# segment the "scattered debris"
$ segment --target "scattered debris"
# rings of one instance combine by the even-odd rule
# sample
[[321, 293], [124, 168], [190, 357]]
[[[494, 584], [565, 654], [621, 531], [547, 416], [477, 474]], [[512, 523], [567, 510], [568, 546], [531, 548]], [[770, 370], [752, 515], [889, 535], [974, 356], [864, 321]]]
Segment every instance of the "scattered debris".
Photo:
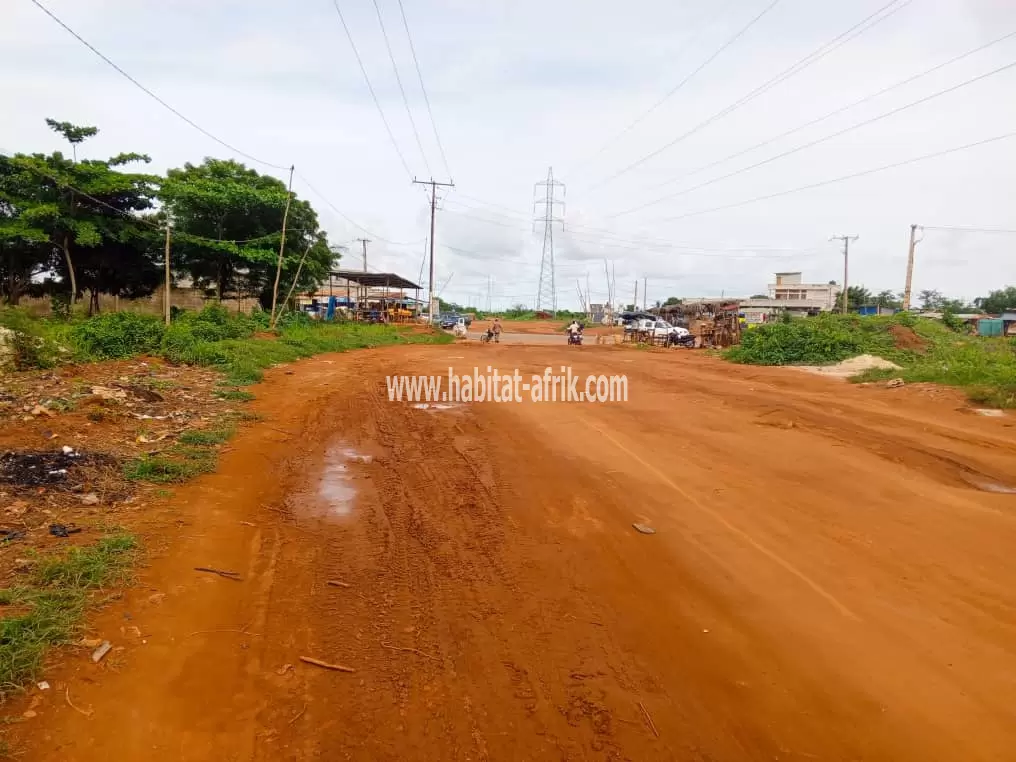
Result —
[[276, 675], [283, 676], [294, 669], [292, 664], [287, 663], [277, 670], [276, 671]]
[[347, 588], [352, 587], [347, 583], [343, 582], [334, 580], [327, 581], [327, 585], [336, 587]]
[[0, 544], [16, 540], [24, 539], [26, 535], [26, 532], [22, 530], [14, 530], [0, 529]]
[[154, 391], [140, 386], [127, 384], [115, 384], [117, 388], [144, 402], [151, 403], [163, 402], [165, 397]]
[[94, 649], [102, 645], [104, 641], [100, 638], [83, 638], [77, 641], [77, 645], [87, 648], [91, 648]]
[[983, 409], [975, 408], [974, 411], [976, 414], [989, 417], [1004, 417], [1006, 413], [1002, 410], [998, 409]]
[[207, 567], [195, 567], [195, 571], [211, 573], [234, 581], [243, 581], [238, 572], [221, 570]]
[[637, 523], [633, 523], [631, 526], [639, 532], [643, 534], [651, 535], [656, 533], [655, 529], [645, 524]]
[[116, 459], [109, 455], [98, 453], [82, 454], [66, 446], [62, 452], [44, 451], [7, 452], [0, 456], [0, 482], [26, 487], [57, 486], [71, 487], [81, 483], [86, 479], [84, 473], [74, 478], [68, 478], [71, 473], [76, 473], [80, 467], [105, 469], [116, 465]]
[[90, 506], [99, 504], [100, 500], [97, 494], [93, 492], [94, 493], [88, 493], [81, 495], [79, 499], [83, 505]]
[[40, 405], [37, 405], [31, 409], [31, 416], [39, 416], [44, 415], [50, 417], [54, 417], [58, 414], [56, 412], [45, 407]]
[[56, 537], [66, 538], [73, 534], [79, 533], [83, 530], [73, 524], [68, 525], [60, 524], [51, 524], [49, 527], [49, 534]]
[[314, 658], [305, 656], [298, 657], [302, 662], [338, 672], [352, 673], [356, 671], [349, 667], [335, 664], [331, 664]]
[[890, 380], [886, 383], [886, 387], [890, 389], [904, 387], [905, 383], [904, 379], [900, 378], [895, 378]]
[[110, 641], [103, 641], [93, 652], [91, 656], [93, 663], [99, 663], [109, 652], [112, 648]]
[[41, 681], [37, 683], [37, 688], [41, 691], [50, 690], [50, 684], [46, 681]]

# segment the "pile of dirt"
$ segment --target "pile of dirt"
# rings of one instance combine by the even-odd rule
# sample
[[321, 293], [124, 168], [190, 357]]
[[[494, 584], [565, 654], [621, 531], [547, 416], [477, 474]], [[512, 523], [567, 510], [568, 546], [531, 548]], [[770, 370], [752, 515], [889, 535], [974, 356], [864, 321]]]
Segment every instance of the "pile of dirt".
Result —
[[893, 337], [895, 348], [901, 350], [922, 353], [926, 352], [927, 348], [927, 342], [917, 334], [913, 329], [903, 325], [897, 324], [892, 324], [889, 330]]
[[802, 370], [822, 375], [838, 378], [849, 378], [871, 369], [900, 369], [898, 365], [882, 358], [872, 355], [864, 354], [840, 362], [833, 365], [823, 366], [795, 366]]

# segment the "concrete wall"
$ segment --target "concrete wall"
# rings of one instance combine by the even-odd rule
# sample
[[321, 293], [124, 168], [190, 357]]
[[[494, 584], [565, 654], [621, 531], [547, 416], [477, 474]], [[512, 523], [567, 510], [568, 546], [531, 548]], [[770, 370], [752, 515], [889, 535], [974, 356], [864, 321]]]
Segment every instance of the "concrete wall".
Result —
[[[129, 311], [145, 314], [162, 315], [164, 310], [163, 297], [164, 287], [159, 287], [150, 297], [139, 299], [119, 299], [102, 293], [99, 300], [100, 312]], [[202, 291], [194, 288], [172, 288], [171, 293], [171, 305], [182, 309], [199, 310], [215, 299], [206, 299]], [[51, 313], [51, 300], [47, 297], [37, 299], [23, 298], [18, 305], [37, 315], [47, 315]], [[258, 304], [257, 299], [229, 299], [221, 302], [228, 310], [235, 310], [249, 314]], [[87, 293], [83, 302], [87, 306]]]

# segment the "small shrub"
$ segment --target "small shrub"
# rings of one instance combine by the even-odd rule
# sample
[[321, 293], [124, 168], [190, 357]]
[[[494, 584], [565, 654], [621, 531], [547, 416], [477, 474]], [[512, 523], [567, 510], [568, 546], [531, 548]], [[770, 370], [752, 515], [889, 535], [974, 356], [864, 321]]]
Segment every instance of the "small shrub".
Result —
[[79, 355], [85, 360], [106, 359], [125, 359], [141, 354], [155, 353], [159, 348], [164, 334], [163, 322], [157, 317], [128, 312], [116, 312], [96, 316], [74, 325], [70, 332], [71, 338]]
[[214, 467], [214, 462], [210, 463], [205, 460], [182, 460], [161, 456], [148, 456], [128, 462], [124, 468], [124, 476], [131, 480], [160, 484], [184, 482], [191, 478], [211, 471]]

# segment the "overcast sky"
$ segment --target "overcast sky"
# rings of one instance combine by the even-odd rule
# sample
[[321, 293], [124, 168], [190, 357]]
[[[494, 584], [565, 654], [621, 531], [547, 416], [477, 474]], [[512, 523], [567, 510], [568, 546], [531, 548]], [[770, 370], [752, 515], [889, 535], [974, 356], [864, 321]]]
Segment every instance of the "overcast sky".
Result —
[[[835, 184], [737, 206], [743, 202], [1016, 131], [1016, 67], [726, 180], [719, 178], [1016, 61], [1016, 36], [812, 126], [721, 163], [715, 163], [1015, 31], [1016, 5], [1012, 0], [896, 0], [871, 28], [727, 114], [685, 135], [884, 7], [889, 0], [780, 0], [717, 56], [716, 52], [770, 6], [768, 0], [402, 0], [456, 190], [441, 194], [436, 264], [444, 298], [486, 306], [489, 274], [493, 307], [535, 302], [543, 235], [532, 226], [534, 184], [546, 179], [549, 166], [567, 187], [564, 229], [554, 231], [559, 307], [577, 305], [576, 282], [589, 280], [594, 302], [606, 298], [605, 258], [616, 272], [618, 296], [630, 302], [635, 280], [648, 279], [648, 297], [763, 293], [774, 271], [802, 270], [808, 282], [842, 281], [843, 259], [830, 235], [854, 233], [850, 281], [874, 290], [902, 290], [910, 224], [1016, 229], [1016, 137]], [[313, 202], [335, 244], [370, 237], [370, 266], [418, 278], [430, 219], [423, 190], [410, 184], [410, 174], [448, 180], [426, 110], [397, 0], [377, 0], [423, 146], [421, 157], [385, 47], [373, 0], [338, 0], [409, 173], [389, 140], [331, 0], [173, 0], [161, 3], [118, 0], [41, 0], [73, 29], [190, 119], [245, 153], [296, 170], [362, 230], [339, 216], [299, 178], [294, 190]], [[158, 172], [209, 156], [239, 158], [167, 111], [96, 57], [28, 0], [4, 0], [0, 37], [0, 152], [62, 150], [45, 117], [101, 127], [81, 155], [103, 157], [127, 150], [149, 153]], [[914, 289], [936, 288], [952, 296], [972, 298], [1016, 280], [1016, 235], [928, 231], [919, 247]], [[641, 117], [698, 68], [697, 73], [648, 115]], [[673, 145], [624, 173], [625, 168], [676, 140]], [[622, 214], [673, 193], [681, 195]]]

